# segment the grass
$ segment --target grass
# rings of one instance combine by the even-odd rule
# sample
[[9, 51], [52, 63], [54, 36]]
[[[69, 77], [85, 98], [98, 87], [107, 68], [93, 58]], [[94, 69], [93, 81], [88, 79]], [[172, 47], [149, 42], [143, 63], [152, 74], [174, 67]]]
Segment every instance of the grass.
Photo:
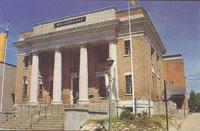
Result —
[[[112, 120], [113, 126], [113, 130], [119, 130], [119, 126], [121, 125], [125, 125], [125, 127], [129, 127], [131, 128], [128, 129], [135, 131], [133, 130], [153, 130], [151, 131], [161, 129], [163, 129], [164, 131], [165, 127], [165, 115], [153, 115], [152, 117], [148, 117], [144, 119], [143, 118], [135, 117], [134, 120], [123, 120], [119, 118], [121, 117], [113, 117]], [[96, 125], [99, 124], [107, 124], [107, 126], [109, 122], [109, 118], [104, 118], [106, 119], [92, 120], [88, 120], [87, 124], [88, 123], [92, 123]], [[131, 127], [130, 126], [130, 125], [134, 125], [136, 127]]]

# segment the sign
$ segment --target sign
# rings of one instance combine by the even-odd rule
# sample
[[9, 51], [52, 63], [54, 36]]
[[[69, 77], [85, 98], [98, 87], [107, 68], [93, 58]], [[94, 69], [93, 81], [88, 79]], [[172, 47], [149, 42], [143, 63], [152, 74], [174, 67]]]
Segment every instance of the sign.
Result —
[[69, 25], [73, 24], [82, 23], [80, 22], [85, 22], [86, 20], [86, 16], [82, 17], [81, 17], [69, 20], [59, 22], [54, 24], [54, 28], [56, 28]]
[[165, 82], [165, 84], [174, 84], [174, 81], [167, 81], [169, 82]]

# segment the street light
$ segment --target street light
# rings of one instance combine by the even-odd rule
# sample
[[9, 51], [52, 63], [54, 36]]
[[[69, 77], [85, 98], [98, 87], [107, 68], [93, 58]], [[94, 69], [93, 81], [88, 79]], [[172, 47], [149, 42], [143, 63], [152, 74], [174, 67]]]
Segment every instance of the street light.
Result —
[[109, 79], [108, 87], [109, 91], [109, 131], [112, 131], [112, 106], [111, 99], [112, 87], [111, 89], [112, 85], [111, 87], [112, 79], [111, 70], [111, 66], [112, 66], [114, 61], [110, 56], [107, 60], [107, 61], [109, 68], [108, 66], [107, 71]]

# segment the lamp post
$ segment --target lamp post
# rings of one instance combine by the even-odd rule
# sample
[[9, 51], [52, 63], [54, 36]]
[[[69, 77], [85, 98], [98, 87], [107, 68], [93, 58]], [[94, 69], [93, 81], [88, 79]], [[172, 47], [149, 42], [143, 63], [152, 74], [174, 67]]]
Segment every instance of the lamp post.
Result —
[[110, 56], [107, 60], [108, 66], [107, 71], [109, 79], [108, 87], [109, 91], [109, 131], [112, 131], [112, 106], [111, 97], [112, 93], [111, 95], [112, 91], [112, 84], [111, 86], [112, 80], [111, 71], [111, 67], [113, 64], [114, 61]]
[[25, 88], [25, 84], [27, 77], [25, 76], [23, 76], [24, 83], [23, 86], [23, 104], [25, 100], [25, 96], [24, 92]]

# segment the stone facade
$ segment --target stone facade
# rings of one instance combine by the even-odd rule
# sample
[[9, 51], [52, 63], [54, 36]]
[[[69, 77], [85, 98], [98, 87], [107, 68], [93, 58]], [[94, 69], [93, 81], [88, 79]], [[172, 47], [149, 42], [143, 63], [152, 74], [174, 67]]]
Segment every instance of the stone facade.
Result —
[[[110, 7], [76, 15], [60, 19], [46, 22], [34, 25], [33, 30], [21, 33], [18, 42], [13, 43], [14, 46], [18, 48], [17, 78], [16, 85], [16, 104], [20, 104], [24, 103], [35, 104], [39, 103], [66, 104], [79, 103], [77, 104], [99, 103], [107, 101], [108, 92], [103, 89], [104, 83], [104, 74], [105, 68], [109, 65], [105, 62], [108, 57], [112, 57], [114, 60], [113, 66], [111, 68], [111, 73], [113, 78], [112, 87], [112, 99], [117, 101], [120, 107], [126, 106], [131, 108], [133, 99], [131, 92], [127, 93], [127, 81], [126, 83], [127, 76], [131, 75], [131, 56], [125, 52], [126, 45], [125, 42], [130, 40], [128, 21], [128, 10], [117, 11], [114, 7]], [[166, 50], [146, 11], [142, 7], [132, 8], [131, 11], [132, 36], [133, 42], [133, 63], [134, 79], [135, 97], [139, 100], [149, 100], [158, 102], [161, 101], [161, 93], [163, 90], [164, 83], [162, 61], [162, 55], [165, 54]], [[27, 94], [26, 98], [23, 98], [23, 82], [27, 87]], [[56, 27], [54, 26], [60, 22], [66, 24], [60, 27]], [[80, 21], [78, 20], [84, 17], [85, 21]], [[27, 59], [28, 65], [24, 66]], [[24, 80], [24, 75], [26, 79]]]
[[[6, 62], [5, 66], [5, 70], [4, 85], [3, 91], [3, 97], [2, 97], [0, 97], [0, 101], [1, 101], [1, 98], [3, 98], [2, 105], [2, 111], [7, 111], [5, 110], [11, 109], [15, 102], [15, 93], [14, 89], [15, 89], [16, 71], [17, 69], [15, 65], [7, 64]], [[2, 94], [2, 88], [3, 72], [3, 67], [4, 65], [1, 61], [0, 63], [0, 87], [1, 85], [0, 90], [0, 96], [1, 96]]]

